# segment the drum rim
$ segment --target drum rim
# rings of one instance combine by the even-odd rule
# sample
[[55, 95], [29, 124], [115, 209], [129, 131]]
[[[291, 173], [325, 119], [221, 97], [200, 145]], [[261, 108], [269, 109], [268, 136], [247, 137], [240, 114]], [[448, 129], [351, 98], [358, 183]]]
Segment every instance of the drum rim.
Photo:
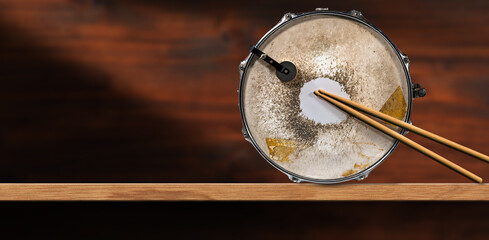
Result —
[[[258, 145], [250, 131], [246, 118], [244, 110], [244, 105], [243, 101], [244, 95], [244, 83], [246, 74], [254, 54], [250, 53], [244, 62], [246, 63], [240, 75], [239, 94], [239, 105], [241, 118], [243, 125], [243, 133], [248, 135], [248, 140], [265, 160], [274, 167], [288, 176], [292, 180], [296, 182], [303, 182], [301, 181], [324, 184], [331, 184], [349, 181], [354, 179], [361, 180], [365, 179], [369, 173], [389, 157], [400, 142], [396, 139], [389, 150], [373, 164], [367, 168], [354, 174], [342, 178], [326, 179], [321, 179], [306, 177], [290, 171], [275, 163]], [[363, 24], [379, 34], [389, 44], [396, 54], [401, 64], [405, 74], [408, 86], [408, 101], [405, 121], [411, 124], [411, 110], [413, 102], [412, 82], [407, 64], [404, 61], [405, 55], [401, 53], [394, 43], [379, 29], [362, 17], [358, 17], [348, 13], [333, 11], [321, 11], [323, 10], [303, 13], [292, 17], [281, 21], [270, 30], [260, 39], [256, 45], [256, 47], [260, 47], [270, 36], [283, 27], [298, 19], [314, 15], [326, 15], [344, 18]], [[408, 132], [402, 128], [400, 134], [405, 134]]]

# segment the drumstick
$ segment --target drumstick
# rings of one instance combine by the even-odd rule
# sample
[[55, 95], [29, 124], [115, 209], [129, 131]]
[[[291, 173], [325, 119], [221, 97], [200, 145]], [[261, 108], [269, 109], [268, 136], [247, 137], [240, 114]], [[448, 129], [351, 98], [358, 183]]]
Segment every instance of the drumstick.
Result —
[[396, 139], [414, 149], [422, 153], [427, 156], [451, 169], [475, 182], [480, 183], [482, 182], [482, 178], [474, 174], [452, 162], [437, 154], [417, 143], [400, 134], [389, 128], [370, 118], [359, 112], [349, 107], [344, 104], [333, 99], [326, 95], [322, 94], [318, 91], [314, 91], [314, 94], [326, 100], [337, 107], [350, 114], [354, 116], [360, 120], [384, 133]]
[[319, 92], [328, 96], [349, 106], [371, 115], [395, 125], [396, 125], [413, 132], [437, 142], [449, 147], [457, 150], [479, 159], [489, 163], [489, 156], [483, 154], [474, 150], [442, 137], [440, 136], [395, 118], [386, 114], [380, 112], [358, 103], [342, 97], [326, 92], [322, 88]]

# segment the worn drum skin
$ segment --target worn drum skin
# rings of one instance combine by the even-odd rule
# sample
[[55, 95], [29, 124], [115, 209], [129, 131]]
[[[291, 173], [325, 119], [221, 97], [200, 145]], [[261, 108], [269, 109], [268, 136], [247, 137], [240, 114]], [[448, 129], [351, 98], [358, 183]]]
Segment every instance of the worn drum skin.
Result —
[[[409, 123], [413, 93], [412, 86], [408, 70], [408, 58], [400, 52], [384, 34], [365, 20], [360, 12], [352, 11], [345, 13], [320, 9], [315, 11], [298, 15], [289, 13], [259, 41], [256, 47], [279, 62], [290, 61], [297, 67], [297, 74], [295, 79], [289, 82], [283, 82], [278, 79], [273, 68], [253, 54], [240, 64], [241, 77], [239, 95], [241, 114], [244, 126], [243, 132], [245, 136], [268, 162], [289, 176], [295, 182], [306, 181], [320, 183], [335, 183], [355, 179], [363, 179], [392, 152], [398, 142], [352, 117], [331, 106], [318, 106], [326, 103], [313, 95], [313, 91], [319, 88], [338, 94]], [[403, 130], [390, 126], [399, 132], [404, 134]]]

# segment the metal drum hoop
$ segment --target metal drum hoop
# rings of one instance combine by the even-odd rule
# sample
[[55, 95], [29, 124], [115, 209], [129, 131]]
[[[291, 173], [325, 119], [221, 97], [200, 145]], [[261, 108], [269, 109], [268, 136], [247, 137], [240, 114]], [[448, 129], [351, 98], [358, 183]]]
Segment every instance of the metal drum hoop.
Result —
[[[239, 96], [239, 105], [241, 117], [243, 124], [242, 132], [246, 140], [250, 142], [263, 158], [274, 167], [285, 174], [294, 182], [308, 182], [324, 184], [331, 184], [354, 180], [362, 180], [366, 178], [370, 172], [385, 160], [394, 150], [399, 143], [397, 139], [390, 149], [378, 160], [367, 168], [354, 174], [342, 178], [330, 179], [318, 179], [302, 176], [289, 171], [280, 166], [270, 159], [266, 153], [262, 151], [254, 139], [249, 130], [244, 111], [244, 105], [243, 101], [245, 78], [246, 74], [254, 54], [250, 53], [246, 59], [240, 63], [239, 68], [240, 73]], [[405, 122], [411, 123], [411, 109], [413, 101], [413, 86], [409, 72], [409, 59], [405, 54], [401, 53], [391, 40], [381, 31], [366, 20], [360, 12], [353, 10], [346, 13], [342, 12], [318, 9], [318, 10], [297, 15], [292, 13], [285, 14], [281, 21], [263, 36], [256, 45], [257, 49], [271, 36], [278, 30], [287, 25], [299, 19], [315, 15], [322, 15], [333, 16], [348, 19], [362, 24], [368, 27], [380, 35], [389, 45], [393, 49], [402, 65], [407, 80], [408, 88], [412, 91], [408, 91], [408, 96]], [[400, 133], [404, 135], [408, 132], [402, 129]]]

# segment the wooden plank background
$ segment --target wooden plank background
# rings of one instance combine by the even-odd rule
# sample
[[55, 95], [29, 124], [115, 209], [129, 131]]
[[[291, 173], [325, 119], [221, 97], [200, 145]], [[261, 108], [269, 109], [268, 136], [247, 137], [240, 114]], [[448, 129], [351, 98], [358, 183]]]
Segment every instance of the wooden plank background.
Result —
[[[483, 152], [489, 153], [489, 26], [489, 1], [363, 1], [335, 2], [313, 1], [299, 4], [295, 1], [249, 1], [245, 2], [203, 1], [78, 1], [50, 0], [44, 1], [2, 0], [0, 7], [0, 182], [290, 182], [285, 176], [266, 163], [242, 137], [237, 95], [238, 81], [237, 64], [248, 55], [247, 45], [254, 43], [287, 12], [304, 12], [319, 7], [341, 10], [357, 9], [388, 35], [399, 48], [410, 57], [412, 79], [428, 89], [428, 96], [415, 101], [412, 116], [414, 124]], [[464, 178], [405, 146], [399, 146], [387, 161], [375, 170], [365, 182], [468, 182]], [[489, 165], [410, 134], [413, 139], [489, 180]]]
[[[238, 64], [248, 53], [247, 46], [256, 42], [287, 12], [305, 12], [321, 6], [344, 11], [357, 9], [389, 36], [400, 49], [410, 57], [412, 79], [428, 89], [428, 96], [415, 101], [412, 120], [415, 124], [485, 153], [489, 152], [489, 4], [487, 0], [323, 1], [195, 1], [111, 0], [0, 0], [0, 183], [62, 182], [194, 182], [235, 183], [252, 182], [281, 183], [290, 181], [263, 160], [241, 136], [241, 123], [237, 106]], [[136, 208], [129, 204], [92, 205], [42, 204], [38, 207], [3, 204], [2, 213], [9, 225], [17, 223], [20, 227], [7, 229], [18, 236], [44, 236], [50, 228], [65, 238], [100, 236], [101, 229], [112, 231], [114, 236], [139, 238], [157, 233], [162, 237], [191, 235], [195, 237], [226, 235], [220, 239], [274, 239], [352, 239], [486, 239], [489, 234], [488, 208], [486, 203], [314, 203], [185, 204], [145, 205]], [[462, 177], [402, 145], [363, 182], [468, 182]], [[410, 134], [413, 139], [489, 180], [489, 165]]]

